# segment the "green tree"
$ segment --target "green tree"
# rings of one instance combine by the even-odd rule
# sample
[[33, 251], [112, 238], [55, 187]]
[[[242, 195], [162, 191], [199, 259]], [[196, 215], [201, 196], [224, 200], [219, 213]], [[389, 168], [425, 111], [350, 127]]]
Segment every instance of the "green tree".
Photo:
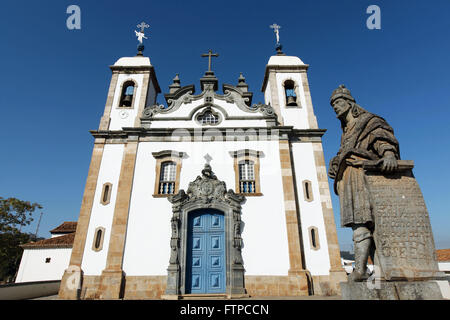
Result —
[[22, 233], [21, 228], [28, 225], [33, 221], [32, 214], [37, 209], [42, 209], [41, 205], [37, 203], [32, 203], [28, 201], [24, 201], [14, 198], [5, 199], [0, 196], [0, 281], [7, 282], [13, 279], [19, 266], [21, 257], [23, 250], [19, 245], [31, 241], [35, 241], [34, 235], [27, 233]]

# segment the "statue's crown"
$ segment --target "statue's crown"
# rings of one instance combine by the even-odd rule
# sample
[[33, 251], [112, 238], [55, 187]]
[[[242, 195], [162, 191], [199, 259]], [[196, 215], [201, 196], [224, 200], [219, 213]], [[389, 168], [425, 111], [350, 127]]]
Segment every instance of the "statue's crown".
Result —
[[344, 98], [352, 101], [355, 102], [355, 100], [348, 89], [344, 86], [346, 85], [341, 85], [336, 89], [334, 90], [331, 96], [330, 100], [330, 104], [333, 105], [333, 103], [336, 99], [340, 98]]

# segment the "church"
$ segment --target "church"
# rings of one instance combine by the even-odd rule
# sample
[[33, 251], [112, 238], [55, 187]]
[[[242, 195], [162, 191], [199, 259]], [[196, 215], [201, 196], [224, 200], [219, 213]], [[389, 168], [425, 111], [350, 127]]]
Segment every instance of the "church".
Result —
[[119, 58], [111, 67], [112, 75], [104, 111], [97, 130], [93, 130], [94, 146], [68, 268], [64, 272], [59, 293], [60, 299], [134, 299], [233, 298], [268, 296], [334, 295], [340, 292], [339, 282], [346, 281], [346, 274], [342, 266], [321, 139], [326, 130], [319, 128], [314, 112], [307, 76], [308, 66], [298, 57], [285, 55], [278, 44], [276, 54], [268, 58], [261, 89], [265, 98], [265, 104], [252, 104], [252, 93], [241, 72], [235, 85], [220, 83], [211, 66], [216, 55], [211, 50], [204, 55], [208, 60], [208, 67], [199, 81], [199, 91], [194, 84], [182, 86], [178, 74], [163, 95], [166, 105], [157, 103], [158, 94], [162, 93], [151, 58], [143, 56], [142, 35], [137, 56]]

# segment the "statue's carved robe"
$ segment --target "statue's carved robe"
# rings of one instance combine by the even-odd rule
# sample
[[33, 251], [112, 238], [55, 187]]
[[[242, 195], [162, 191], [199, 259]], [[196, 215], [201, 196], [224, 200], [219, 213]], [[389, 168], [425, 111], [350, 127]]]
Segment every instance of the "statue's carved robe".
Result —
[[334, 189], [335, 193], [339, 195], [340, 201], [341, 227], [350, 227], [354, 224], [373, 224], [372, 207], [370, 197], [370, 193], [366, 181], [364, 170], [358, 162], [362, 160], [376, 160], [381, 159], [386, 151], [392, 151], [397, 159], [399, 159], [399, 145], [394, 135], [393, 130], [384, 119], [375, 115], [365, 111], [358, 116], [352, 126], [346, 126], [343, 130], [340, 149], [336, 157], [331, 160], [329, 173], [330, 177], [335, 179]]

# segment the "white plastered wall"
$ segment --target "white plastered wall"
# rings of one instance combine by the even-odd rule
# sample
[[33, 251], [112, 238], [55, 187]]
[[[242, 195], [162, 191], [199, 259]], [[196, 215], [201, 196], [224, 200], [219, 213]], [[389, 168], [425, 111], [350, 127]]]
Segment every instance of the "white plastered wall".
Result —
[[438, 262], [438, 266], [440, 271], [443, 271], [447, 273], [450, 273], [450, 261], [446, 261], [448, 262]]
[[[82, 269], [85, 275], [100, 275], [106, 265], [107, 252], [109, 247], [109, 243], [118, 185], [123, 155], [124, 144], [106, 144], [104, 148], [94, 199], [87, 235], [82, 262]], [[104, 227], [105, 231], [102, 250], [98, 251], [93, 251], [92, 246], [94, 239], [94, 234], [97, 227]], [[102, 195], [103, 185], [108, 182], [112, 184], [111, 194], [109, 204], [103, 205], [100, 200]]]
[[[317, 169], [315, 163], [312, 143], [306, 142], [304, 143], [292, 143], [292, 152], [295, 171], [297, 191], [300, 209], [300, 215], [302, 230], [302, 239], [303, 239], [306, 268], [310, 271], [312, 275], [329, 275], [330, 264], [327, 241], [318, 181], [317, 178]], [[310, 242], [309, 227], [316, 227], [318, 230], [318, 235], [320, 247], [318, 250], [314, 250], [311, 246]], [[304, 195], [303, 180], [309, 180], [311, 183], [313, 197], [313, 201], [306, 201]]]
[[212, 157], [211, 166], [218, 179], [226, 182], [227, 189], [235, 189], [234, 159], [229, 155], [229, 151], [236, 151], [242, 149], [251, 149], [263, 152], [265, 156], [260, 159], [260, 178], [262, 197], [247, 197], [247, 201], [242, 207], [242, 220], [245, 224], [242, 233], [244, 244], [242, 252], [247, 275], [287, 275], [289, 264], [287, 237], [279, 153], [279, 141], [225, 141], [223, 142], [141, 142], [138, 149], [129, 216], [123, 268], [127, 275], [167, 275], [167, 270], [170, 252], [170, 238], [171, 234], [170, 221], [172, 214], [172, 208], [167, 198], [152, 198], [155, 182], [155, 169], [156, 161], [151, 153], [163, 150], [173, 150], [187, 153], [188, 158], [183, 159], [180, 177], [180, 189], [186, 190], [190, 182], [200, 175], [205, 163], [204, 157], [208, 152]]
[[[61, 280], [65, 270], [68, 267], [72, 250], [71, 248], [51, 248], [47, 249], [24, 249], [16, 281], [16, 283], [24, 282], [56, 280]], [[45, 264], [46, 258], [50, 258], [50, 262]]]

